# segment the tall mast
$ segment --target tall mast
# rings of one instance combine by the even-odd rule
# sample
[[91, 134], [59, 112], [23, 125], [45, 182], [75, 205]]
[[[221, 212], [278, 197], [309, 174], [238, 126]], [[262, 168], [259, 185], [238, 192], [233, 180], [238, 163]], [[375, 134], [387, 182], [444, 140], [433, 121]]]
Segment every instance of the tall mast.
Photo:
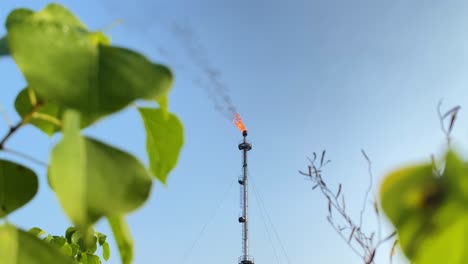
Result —
[[243, 130], [243, 141], [238, 147], [243, 153], [243, 174], [241, 179], [239, 179], [239, 183], [241, 186], [242, 215], [238, 220], [242, 225], [242, 255], [239, 259], [239, 264], [254, 264], [253, 259], [249, 256], [248, 231], [248, 180], [247, 157], [247, 152], [252, 149], [252, 144], [248, 143], [246, 138], [247, 136], [247, 130]]

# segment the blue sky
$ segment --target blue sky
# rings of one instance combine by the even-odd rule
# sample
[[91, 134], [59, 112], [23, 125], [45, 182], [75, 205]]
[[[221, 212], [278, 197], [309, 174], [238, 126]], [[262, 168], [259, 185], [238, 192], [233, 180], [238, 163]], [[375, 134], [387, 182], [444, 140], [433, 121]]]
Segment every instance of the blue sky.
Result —
[[[215, 217], [210, 217], [219, 205], [226, 190], [241, 172], [241, 156], [237, 148], [242, 136], [232, 124], [216, 110], [204, 87], [210, 82], [203, 70], [209, 68], [218, 70], [249, 130], [249, 139], [254, 145], [249, 157], [250, 173], [281, 239], [291, 263], [361, 263], [326, 222], [326, 202], [297, 171], [307, 167], [306, 155], [325, 149], [332, 162], [324, 173], [329, 184], [343, 183], [348, 209], [357, 218], [367, 184], [367, 165], [360, 153], [362, 147], [372, 159], [375, 186], [388, 171], [405, 164], [428, 160], [431, 153], [441, 154], [445, 145], [436, 114], [436, 105], [442, 98], [446, 108], [468, 102], [468, 38], [466, 34], [468, 3], [464, 1], [337, 1], [276, 0], [264, 1], [221, 1], [217, 0], [183, 1], [84, 1], [59, 1], [74, 12], [92, 29], [103, 29], [120, 19], [124, 23], [107, 31], [115, 44], [139, 50], [153, 60], [165, 63], [173, 69], [176, 79], [170, 98], [170, 109], [184, 122], [186, 142], [177, 167], [171, 174], [167, 188], [156, 183], [151, 198], [144, 207], [129, 216], [136, 247], [135, 263], [181, 263], [206, 222], [211, 221], [184, 263], [235, 263], [241, 252], [239, 216], [239, 192], [237, 183], [230, 189]], [[25, 228], [39, 226], [53, 234], [61, 234], [69, 224], [54, 195], [48, 187], [44, 168], [31, 164], [40, 177], [40, 192], [32, 202], [12, 215], [10, 221]], [[146, 163], [143, 126], [135, 109], [127, 109], [87, 129], [86, 133], [135, 154]], [[258, 263], [277, 263], [260, 214], [260, 208], [251, 197], [251, 253]], [[13, 107], [14, 98], [26, 83], [11, 59], [0, 59], [1, 103], [14, 120], [18, 119]], [[32, 127], [26, 127], [8, 142], [9, 146], [46, 161], [53, 142]], [[16, 7], [42, 8], [48, 1], [2, 1], [0, 8], [0, 20], [4, 21], [9, 11]], [[463, 108], [454, 133], [455, 141], [467, 148], [468, 120]], [[191, 29], [193, 38], [183, 40], [173, 33], [174, 24]], [[388, 248], [383, 247], [377, 263], [388, 263]], [[110, 263], [120, 263], [113, 243]], [[99, 222], [97, 229], [110, 235], [107, 223]], [[370, 213], [364, 226], [371, 230], [374, 219]], [[7, 124], [1, 124], [0, 133], [6, 132]], [[2, 153], [2, 157], [27, 162]], [[277, 242], [274, 246], [281, 255], [280, 246]], [[280, 263], [288, 263], [283, 255]], [[393, 263], [406, 263], [400, 259]]]

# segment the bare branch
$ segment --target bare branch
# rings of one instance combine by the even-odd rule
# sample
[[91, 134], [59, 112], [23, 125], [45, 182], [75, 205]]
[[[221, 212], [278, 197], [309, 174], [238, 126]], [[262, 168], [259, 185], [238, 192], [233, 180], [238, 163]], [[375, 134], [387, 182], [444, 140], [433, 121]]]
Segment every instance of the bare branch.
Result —
[[5, 144], [11, 137], [14, 134], [23, 126], [31, 121], [31, 120], [37, 112], [42, 106], [43, 104], [40, 102], [33, 101], [35, 102], [32, 107], [31, 111], [25, 115], [21, 121], [20, 121], [15, 125], [10, 125], [9, 129], [7, 133], [0, 141], [0, 151], [6, 152], [28, 160], [42, 166], [47, 167], [48, 167], [48, 164], [24, 153], [16, 151], [11, 149], [5, 148]]
[[396, 248], [397, 244], [398, 246], [399, 240], [396, 239], [393, 244], [390, 252], [390, 263], [393, 263], [393, 257], [395, 253]]
[[323, 150], [321, 158], [320, 165], [322, 168], [324, 161], [324, 159], [326, 151], [324, 150]]
[[[443, 132], [446, 138], [448, 145], [450, 145], [451, 141], [451, 133], [453, 130], [458, 113], [462, 107], [458, 106], [452, 107], [452, 108], [443, 114], [442, 113], [441, 108], [442, 104], [442, 100], [438, 102], [437, 110], [440, 124], [442, 132]], [[446, 129], [445, 120], [450, 117], [448, 128], [447, 127]]]
[[[305, 176], [314, 183], [313, 189], [319, 189], [323, 196], [327, 199], [328, 209], [327, 221], [352, 250], [361, 258], [364, 264], [373, 264], [378, 249], [381, 244], [393, 238], [395, 232], [383, 239], [380, 236], [380, 214], [377, 202], [373, 202], [374, 212], [378, 220], [378, 230], [366, 234], [362, 229], [362, 220], [373, 184], [372, 165], [371, 160], [364, 150], [361, 151], [368, 164], [369, 184], [365, 194], [363, 206], [360, 213], [359, 223], [356, 223], [346, 212], [346, 205], [341, 182], [336, 192], [332, 191], [327, 185], [323, 179], [322, 172], [324, 168], [330, 161], [324, 162], [325, 158], [325, 151], [323, 151], [318, 165], [316, 165], [316, 155], [314, 151], [314, 159], [309, 159], [308, 173], [299, 171], [300, 174]], [[378, 235], [378, 240], [375, 244], [374, 240], [377, 233]]]
[[352, 240], [354, 233], [356, 229], [357, 228], [353, 228], [348, 240], [348, 242], [349, 244]]
[[24, 116], [22, 120], [15, 125], [11, 127], [10, 128], [6, 135], [4, 137], [0, 142], [0, 150], [3, 149], [5, 144], [10, 137], [21, 127], [26, 124], [32, 119], [35, 112], [39, 110], [40, 107], [42, 107], [42, 104], [38, 103], [37, 104], [33, 106], [32, 110], [28, 114]]
[[397, 233], [395, 230], [394, 232], [393, 232], [389, 235], [383, 239], [378, 242], [383, 243], [384, 243], [391, 239], [395, 237]]
[[339, 187], [337, 193], [335, 197], [338, 198], [341, 193], [342, 188], [342, 184], [339, 184]]
[[441, 112], [441, 108], [443, 101], [444, 100], [440, 100], [437, 107], [437, 111], [438, 115], [441, 128], [441, 129], [446, 136], [447, 136], [447, 131], [445, 127], [444, 120], [445, 118]]

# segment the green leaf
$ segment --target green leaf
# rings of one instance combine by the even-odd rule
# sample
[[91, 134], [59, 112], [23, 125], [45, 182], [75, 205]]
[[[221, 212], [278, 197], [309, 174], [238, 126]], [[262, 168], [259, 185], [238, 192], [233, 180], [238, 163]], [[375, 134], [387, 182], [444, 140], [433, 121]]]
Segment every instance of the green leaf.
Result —
[[5, 160], [0, 160], [0, 218], [5, 216], [26, 204], [34, 197], [38, 189], [38, 180], [36, 174], [31, 170], [21, 165]]
[[65, 238], [58, 236], [54, 236], [52, 240], [49, 242], [53, 245], [59, 248], [60, 248], [66, 244], [67, 242]]
[[131, 264], [133, 259], [133, 242], [127, 222], [125, 220], [124, 216], [120, 215], [116, 215], [112, 216], [107, 217], [120, 253], [122, 264]]
[[382, 207], [387, 215], [399, 232], [400, 245], [407, 256], [411, 258], [417, 253], [418, 245], [419, 241], [424, 238], [432, 227], [428, 215], [433, 215], [434, 209], [440, 207], [443, 198], [443, 188], [439, 179], [434, 176], [431, 164], [423, 165], [405, 168], [396, 171], [386, 177], [381, 187], [381, 199]]
[[17, 264], [18, 262], [20, 245], [19, 244], [19, 236], [18, 231], [15, 227], [8, 225], [0, 226], [0, 258], [4, 264]]
[[86, 250], [85, 240], [83, 236], [80, 232], [74, 232], [71, 237], [72, 244], [75, 244], [79, 246], [79, 250], [83, 252]]
[[102, 245], [102, 255], [105, 261], [108, 261], [110, 257], [110, 248], [108, 243], [106, 242], [105, 241]]
[[454, 214], [457, 220], [452, 224], [447, 225], [442, 229], [435, 231], [433, 235], [421, 241], [420, 249], [419, 249], [418, 254], [414, 259], [414, 263], [423, 264], [457, 263], [468, 263], [468, 257], [466, 254], [466, 246], [468, 242], [468, 219], [467, 214]]
[[147, 141], [146, 145], [149, 158], [151, 172], [155, 175], [157, 179], [166, 184], [169, 172], [176, 166], [183, 144], [184, 139], [183, 134], [183, 127], [181, 122], [174, 114], [166, 113], [162, 109], [139, 108], [140, 113], [145, 125], [147, 136]]
[[58, 106], [63, 109], [71, 108], [82, 112], [84, 123], [91, 123], [104, 116], [118, 111], [127, 106], [136, 99], [155, 99], [166, 94], [172, 84], [172, 74], [167, 67], [152, 63], [141, 54], [122, 48], [107, 46], [108, 41], [101, 32], [89, 32], [67, 9], [57, 5], [49, 5], [44, 10], [34, 13], [30, 11], [13, 11], [7, 19], [8, 40], [12, 56], [25, 77], [29, 86], [33, 88], [37, 95], [48, 103]]
[[446, 159], [444, 175], [448, 184], [448, 187], [453, 195], [456, 195], [456, 197], [465, 203], [468, 203], [468, 168], [455, 152], [449, 151], [446, 156]]
[[37, 227], [34, 227], [29, 230], [27, 231], [30, 233], [36, 236], [37, 237], [41, 237], [39, 236], [43, 235], [47, 233], [43, 230]]
[[97, 248], [97, 237], [93, 236], [91, 239], [91, 240], [87, 246], [86, 249], [87, 252], [93, 254], [96, 252]]
[[81, 253], [79, 259], [80, 263], [85, 264], [89, 263], [88, 262], [88, 258], [86, 253]]
[[42, 22], [59, 23], [77, 29], [87, 30], [86, 29], [85, 25], [78, 19], [68, 10], [59, 4], [53, 3], [47, 5], [45, 9], [35, 14], [35, 20]]
[[68, 244], [64, 244], [61, 248], [60, 246], [60, 251], [64, 254], [70, 257], [73, 256], [73, 251], [72, 247]]
[[101, 244], [101, 246], [105, 243], [107, 236], [99, 232], [96, 232], [96, 233], [98, 240], [100, 246]]
[[57, 144], [52, 151], [49, 172], [51, 184], [64, 210], [79, 230], [85, 230], [102, 216], [111, 215], [118, 213], [124, 214], [133, 211], [144, 203], [149, 195], [152, 183], [150, 175], [139, 161], [134, 157], [122, 151], [95, 140], [81, 136], [79, 126], [80, 122], [79, 113], [72, 111], [66, 111], [64, 119], [64, 135], [62, 141]]
[[106, 46], [100, 46], [99, 68], [100, 80], [100, 87], [102, 91], [100, 95], [105, 95], [106, 98], [102, 98], [98, 104], [100, 104], [97, 110], [104, 114], [116, 111], [137, 99], [144, 99], [151, 100], [160, 98], [165, 96], [171, 87], [173, 78], [170, 70], [165, 66], [151, 63], [143, 56], [133, 51], [122, 48]]
[[54, 237], [52, 235], [48, 234], [46, 238], [44, 238], [44, 241], [48, 243], [52, 243], [50, 242], [52, 241]]
[[8, 46], [7, 37], [5, 36], [1, 38], [0, 39], [0, 57], [2, 56], [6, 56], [10, 55], [9, 49]]
[[[54, 132], [59, 131], [60, 127], [57, 121], [60, 122], [60, 117], [62, 112], [57, 105], [51, 103], [47, 103], [38, 109], [32, 117], [29, 123], [41, 130], [48, 135], [52, 136]], [[30, 115], [33, 109], [33, 105], [31, 101], [31, 96], [36, 96], [33, 91], [28, 91], [29, 88], [24, 88], [18, 95], [15, 101], [15, 108], [19, 115], [23, 118], [28, 115]], [[28, 92], [34, 93], [32, 95]], [[37, 97], [36, 100], [40, 100]]]
[[86, 263], [89, 264], [101, 264], [101, 262], [99, 258], [99, 257], [96, 256], [88, 253], [86, 253]]
[[20, 23], [25, 19], [29, 17], [34, 13], [32, 10], [25, 8], [20, 8], [14, 10], [8, 15], [7, 20], [5, 24], [6, 28], [11, 27], [9, 26], [13, 25], [17, 23]]
[[78, 244], [74, 243], [69, 243], [70, 248], [71, 246], [72, 252], [72, 256], [74, 256], [78, 254], [78, 253], [82, 251], [80, 251], [80, 246]]
[[465, 244], [468, 233], [468, 209], [467, 198], [466, 166], [454, 152], [448, 152], [445, 161], [445, 170], [442, 176], [435, 174], [432, 164], [416, 166], [400, 169], [386, 176], [380, 190], [382, 207], [384, 211], [398, 231], [399, 239], [402, 250], [412, 262], [420, 264], [445, 263], [468, 263], [468, 255], [464, 255], [464, 251], [453, 245]]
[[52, 264], [70, 264], [74, 263], [71, 259], [50, 245], [49, 245], [32, 234], [15, 228], [14, 226], [9, 225], [0, 226], [0, 258], [3, 264], [41, 264], [45, 263]]
[[73, 235], [76, 231], [75, 227], [68, 227], [65, 233], [65, 237], [66, 237], [68, 243], [72, 243], [72, 237]]

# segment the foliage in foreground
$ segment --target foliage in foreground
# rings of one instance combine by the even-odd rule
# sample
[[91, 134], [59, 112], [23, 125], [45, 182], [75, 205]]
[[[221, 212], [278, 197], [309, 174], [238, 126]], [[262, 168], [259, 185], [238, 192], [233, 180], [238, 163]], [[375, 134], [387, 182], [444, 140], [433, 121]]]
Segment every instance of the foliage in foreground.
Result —
[[101, 246], [103, 259], [107, 261], [110, 256], [110, 250], [108, 242], [106, 240], [107, 236], [96, 231], [91, 237], [92, 243], [85, 243], [85, 234], [77, 230], [73, 227], [69, 227], [65, 232], [65, 236], [56, 236], [49, 234], [46, 235], [46, 232], [39, 228], [35, 227], [27, 231], [30, 233], [42, 239], [66, 255], [79, 262], [84, 263], [101, 263], [100, 258], [96, 254], [97, 248]]
[[[106, 218], [111, 226], [123, 263], [131, 263], [133, 256], [133, 244], [125, 216], [143, 205], [150, 195], [153, 177], [165, 184], [169, 173], [176, 165], [183, 142], [183, 127], [178, 118], [168, 111], [167, 96], [172, 84], [173, 77], [171, 72], [166, 66], [153, 63], [138, 52], [110, 45], [110, 39], [102, 33], [88, 30], [85, 25], [68, 10], [57, 4], [51, 4], [37, 12], [22, 8], [12, 11], [6, 21], [7, 36], [0, 38], [0, 56], [11, 57], [24, 75], [27, 86], [19, 92], [14, 104], [21, 119], [18, 123], [10, 125], [8, 132], [0, 141], [0, 151], [25, 157], [29, 156], [6, 147], [9, 138], [28, 123], [50, 136], [61, 131], [63, 137], [51, 152], [50, 164], [42, 164], [47, 170], [48, 180], [64, 211], [75, 227], [68, 230], [65, 237], [49, 236], [40, 240], [37, 235], [26, 232], [10, 224], [0, 225], [0, 258], [5, 264], [64, 263], [100, 263], [100, 259], [93, 254], [97, 246], [96, 241], [103, 247], [104, 259], [108, 259], [108, 247], [103, 236], [95, 234], [92, 227], [100, 218]], [[81, 134], [81, 130], [133, 104], [137, 100], [158, 101], [160, 108], [138, 108], [147, 132], [146, 142], [149, 161], [149, 170], [135, 157], [124, 151]], [[32, 200], [38, 191], [38, 181], [36, 173], [25, 165], [3, 159], [0, 162], [0, 218], [4, 218]]]
[[378, 230], [367, 233], [362, 229], [363, 216], [372, 184], [371, 162], [365, 151], [361, 151], [369, 166], [370, 185], [365, 194], [364, 205], [360, 213], [359, 221], [355, 221], [348, 213], [341, 183], [336, 192], [327, 185], [322, 175], [323, 169], [330, 161], [325, 161], [325, 151], [323, 151], [318, 166], [316, 152], [310, 162], [307, 172], [299, 172], [313, 182], [313, 189], [319, 189], [328, 202], [328, 222], [353, 251], [362, 259], [362, 263], [367, 264], [375, 263], [376, 252], [382, 244], [397, 235], [390, 253], [390, 263], [397, 244], [411, 263], [421, 264], [458, 263], [468, 263], [468, 257], [465, 253], [465, 245], [467, 240], [468, 220], [468, 164], [454, 149], [451, 143], [451, 135], [460, 106], [456, 106], [444, 114], [440, 112], [441, 103], [438, 110], [442, 130], [446, 137], [448, 149], [442, 159], [437, 161], [433, 154], [430, 162], [409, 166], [395, 170], [385, 177], [380, 189], [380, 205], [387, 216], [397, 231], [385, 237], [381, 237], [380, 212], [378, 203], [374, 201], [374, 207], [378, 222]]
[[[448, 144], [448, 150], [439, 162], [434, 158], [430, 162], [418, 164], [401, 168], [387, 175], [381, 186], [380, 195], [382, 208], [397, 230], [400, 247], [408, 259], [413, 263], [422, 264], [455, 263], [468, 263], [468, 257], [466, 253], [466, 248], [468, 225], [468, 164], [451, 146], [450, 136], [459, 107], [455, 107], [443, 115], [439, 114], [443, 130], [446, 135]], [[446, 118], [451, 118], [447, 129], [443, 124]]]

